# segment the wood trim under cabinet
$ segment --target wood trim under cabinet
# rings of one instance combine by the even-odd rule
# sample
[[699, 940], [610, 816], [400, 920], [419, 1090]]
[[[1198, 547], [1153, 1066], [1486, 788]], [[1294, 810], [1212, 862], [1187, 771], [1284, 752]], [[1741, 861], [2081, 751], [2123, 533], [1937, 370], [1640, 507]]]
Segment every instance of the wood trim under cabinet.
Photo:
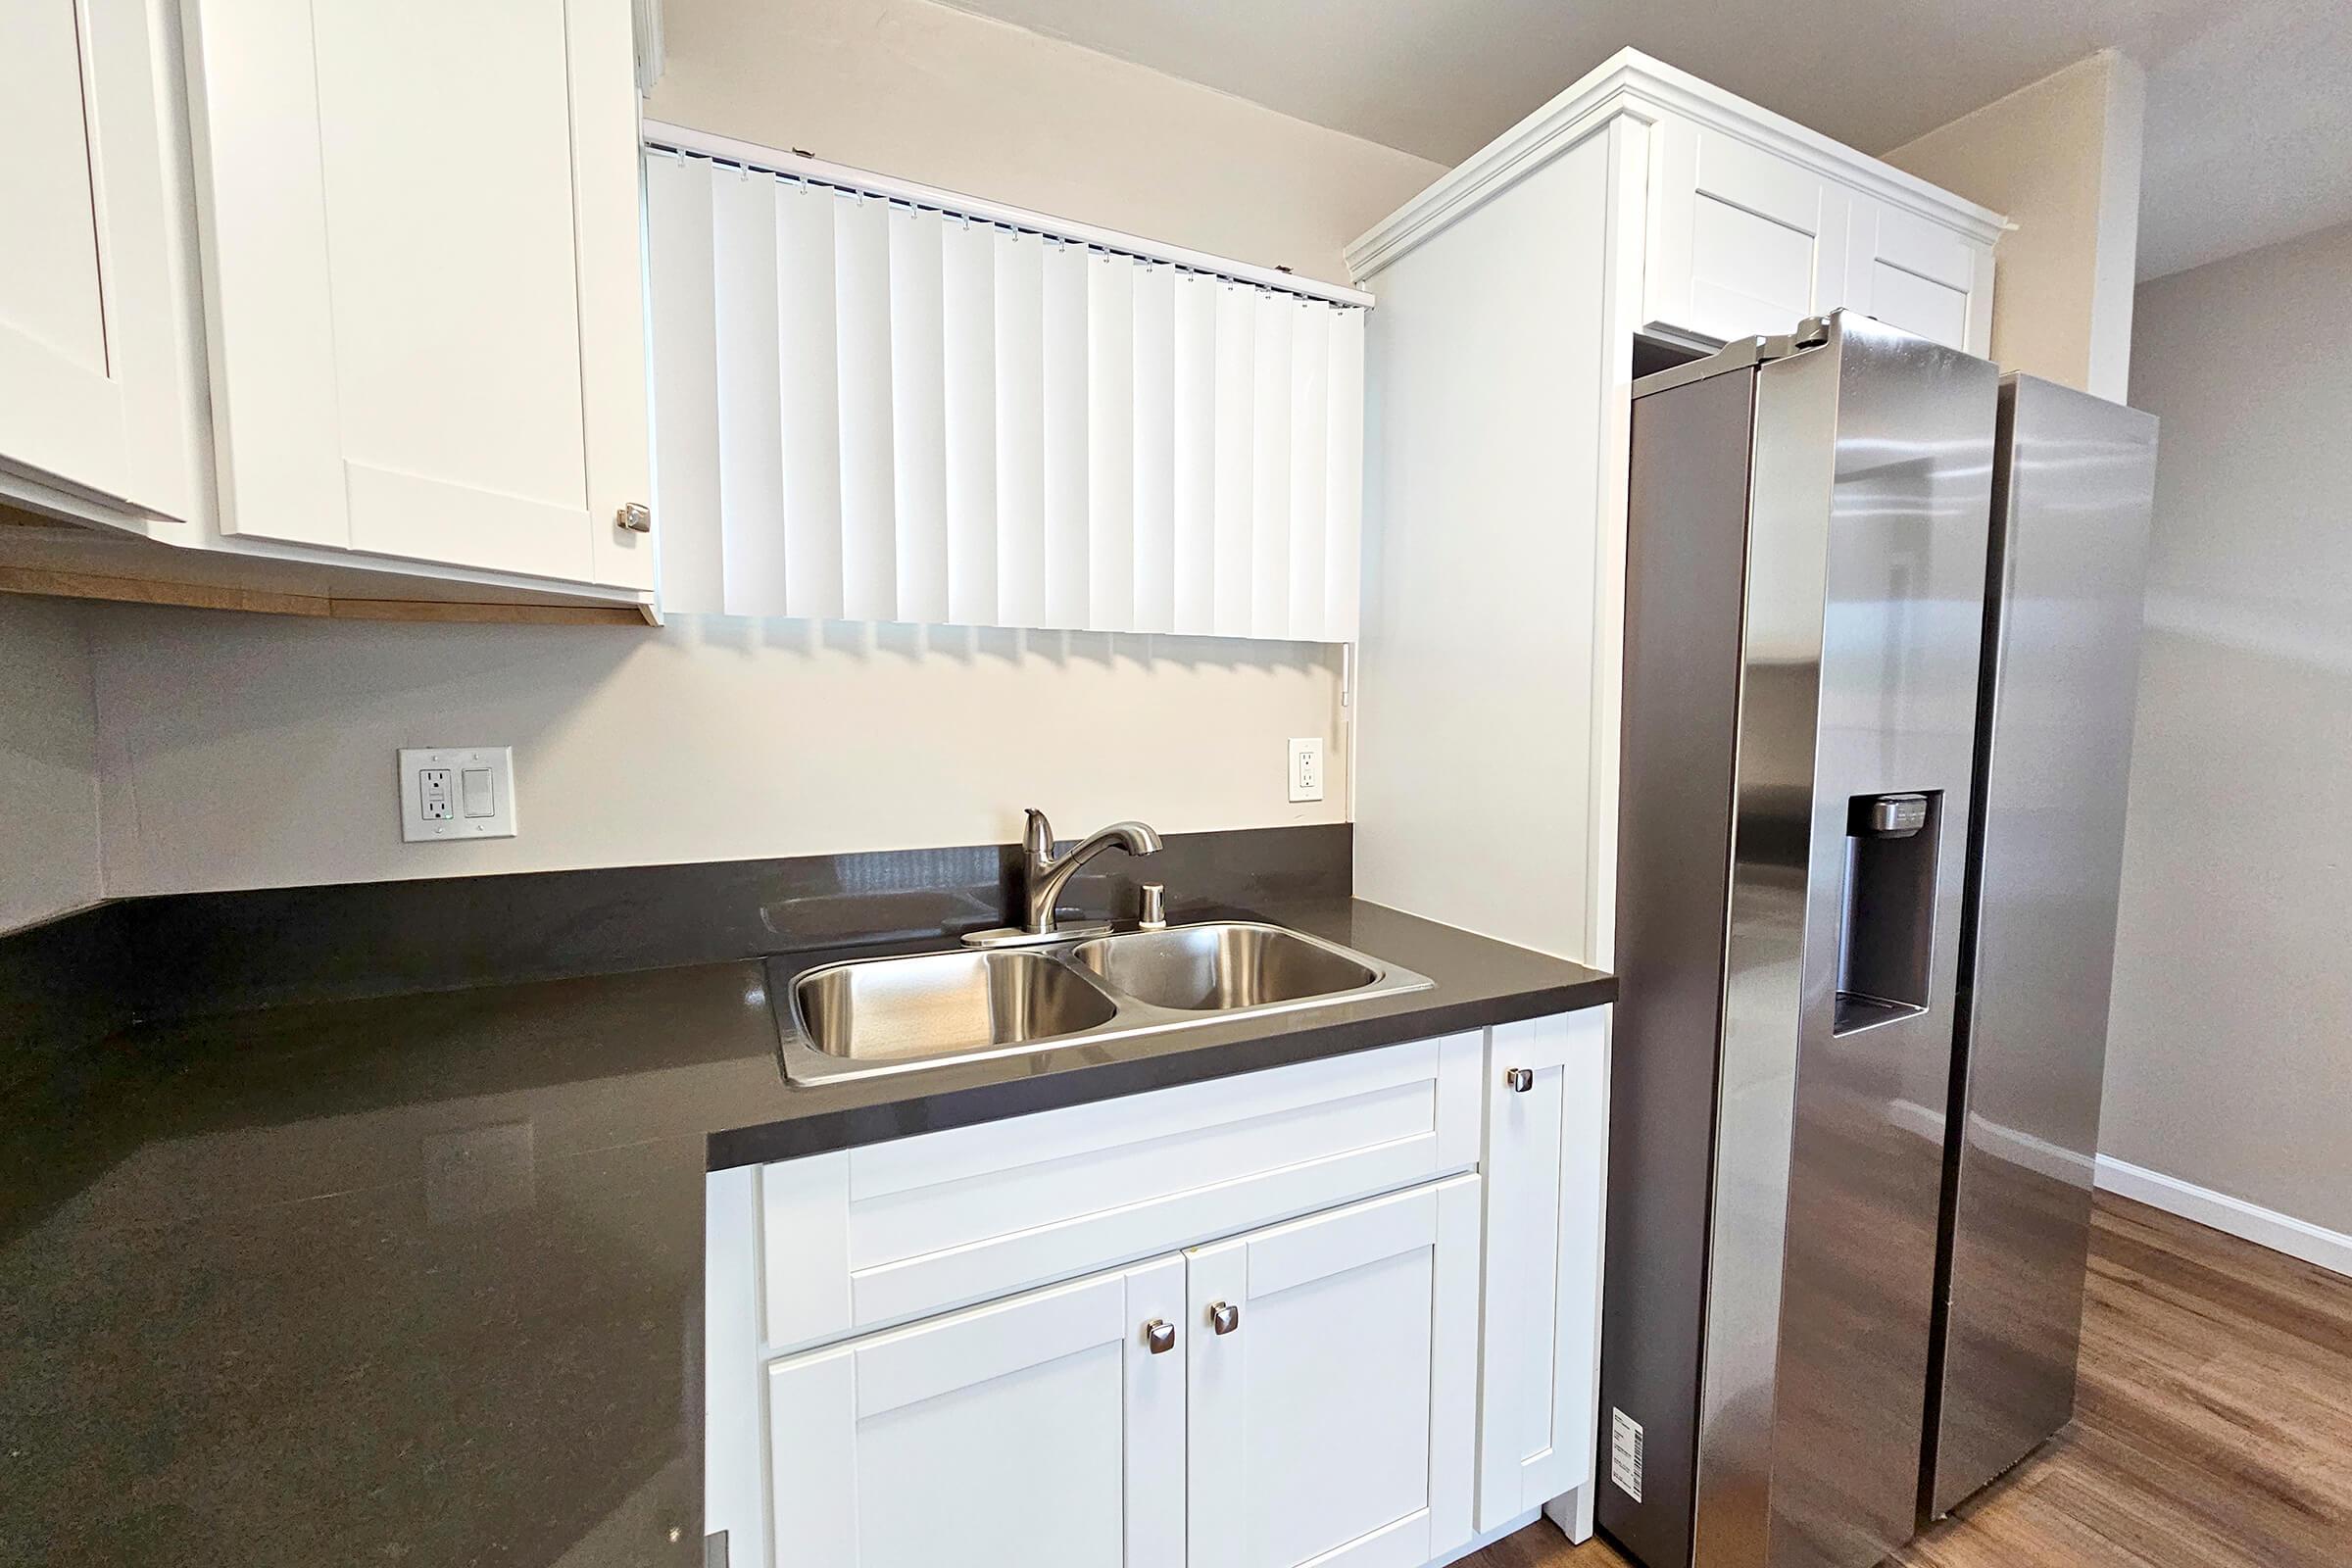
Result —
[[88, 572], [0, 564], [0, 592], [114, 602], [341, 619], [441, 623], [511, 623], [641, 626], [662, 623], [654, 606], [616, 605], [603, 606], [354, 598], [151, 579]]

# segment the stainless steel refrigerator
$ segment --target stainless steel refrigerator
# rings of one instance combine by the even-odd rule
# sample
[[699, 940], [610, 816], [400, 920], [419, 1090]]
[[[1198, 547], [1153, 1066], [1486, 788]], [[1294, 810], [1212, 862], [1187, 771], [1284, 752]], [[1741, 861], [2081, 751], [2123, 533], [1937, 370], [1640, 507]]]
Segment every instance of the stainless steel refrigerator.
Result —
[[[1649, 1568], [1862, 1568], [1910, 1539], [1925, 1513], [1972, 1491], [2066, 1419], [2079, 1304], [2122, 808], [2141, 556], [2120, 450], [2151, 451], [2145, 418], [2034, 383], [2004, 389], [1990, 364], [1842, 313], [1636, 382], [1632, 433], [1608, 1238], [1603, 1333], [1600, 1525]], [[2037, 967], [2035, 924], [2062, 922], [2079, 932]], [[2105, 740], [2076, 748], [2058, 714], [2072, 714]]]

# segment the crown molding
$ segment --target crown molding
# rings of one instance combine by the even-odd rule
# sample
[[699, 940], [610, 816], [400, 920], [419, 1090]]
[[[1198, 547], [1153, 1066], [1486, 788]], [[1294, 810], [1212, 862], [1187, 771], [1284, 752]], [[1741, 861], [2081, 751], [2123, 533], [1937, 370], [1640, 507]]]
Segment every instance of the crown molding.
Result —
[[1478, 206], [1625, 114], [1648, 122], [1674, 115], [1747, 142], [1770, 154], [1810, 167], [1888, 206], [1957, 232], [1977, 244], [1989, 246], [2006, 226], [2005, 218], [1633, 49], [1620, 51], [1360, 236], [1345, 252], [1350, 274], [1359, 284]]

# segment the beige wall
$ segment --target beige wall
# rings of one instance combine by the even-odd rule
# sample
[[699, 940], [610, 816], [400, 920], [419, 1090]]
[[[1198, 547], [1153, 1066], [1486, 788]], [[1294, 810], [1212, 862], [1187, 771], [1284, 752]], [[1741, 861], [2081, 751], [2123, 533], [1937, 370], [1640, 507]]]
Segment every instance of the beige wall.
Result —
[[1343, 246], [1445, 172], [1442, 166], [1335, 131], [1110, 57], [923, 0], [667, 0], [667, 68], [647, 102], [648, 116], [772, 146], [803, 149], [829, 160], [1334, 281], [1346, 281]]
[[2143, 75], [2133, 63], [2110, 51], [2100, 53], [1882, 156], [1897, 167], [2007, 215], [2017, 227], [1998, 242], [1990, 348], [1999, 364], [2120, 401], [2127, 397], [2139, 195]]
[[[1067, 835], [1127, 815], [1175, 831], [1345, 820], [1346, 781], [1337, 732], [1338, 651], [1308, 645], [1050, 633], [986, 632], [693, 616], [664, 629], [384, 626], [121, 607], [95, 612], [110, 895], [724, 858], [1017, 840], [1022, 806], [1044, 807]], [[519, 836], [480, 843], [405, 845], [398, 839], [394, 752], [403, 745], [514, 745]], [[1325, 802], [1288, 805], [1284, 742], [1292, 735], [1335, 735]]]
[[[692, 617], [659, 630], [321, 626], [258, 617], [116, 608], [93, 613], [103, 749], [106, 891], [113, 895], [953, 844], [1017, 838], [1021, 806], [1044, 806], [1066, 833], [1135, 814], [1172, 831], [1347, 820], [1348, 784], [1337, 650], [1298, 645], [966, 632]], [[667, 70], [649, 114], [1216, 252], [1337, 277], [1343, 245], [1439, 172], [1435, 166], [1126, 64], [917, 0], [670, 0]], [[520, 834], [514, 841], [404, 847], [397, 839], [394, 750], [436, 743], [515, 745]], [[1328, 737], [1326, 801], [1297, 808], [1287, 802], [1284, 743], [1294, 734]]]
[[57, 602], [10, 596], [0, 599], [0, 933], [97, 902], [101, 895], [97, 766], [92, 666], [82, 628], [74, 608]]
[[2352, 289], [2352, 225], [2177, 274], [2140, 289], [2132, 401], [2163, 418], [2147, 619], [2131, 797], [2102, 1146], [2105, 1153], [2338, 1231], [2352, 1232], [2352, 383], [2336, 325]]

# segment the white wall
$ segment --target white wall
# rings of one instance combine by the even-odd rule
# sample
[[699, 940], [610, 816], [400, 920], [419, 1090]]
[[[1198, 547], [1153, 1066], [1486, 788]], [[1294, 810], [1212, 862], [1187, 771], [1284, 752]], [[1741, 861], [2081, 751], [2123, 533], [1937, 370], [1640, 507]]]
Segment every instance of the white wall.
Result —
[[[690, 619], [657, 630], [316, 625], [266, 617], [121, 608], [92, 614], [99, 672], [107, 890], [112, 895], [1002, 841], [1018, 837], [1020, 806], [1044, 806], [1066, 833], [1133, 814], [1172, 831], [1347, 820], [1348, 790], [1337, 652], [1317, 647]], [[1236, 257], [1339, 278], [1342, 246], [1439, 172], [1436, 166], [1100, 55], [917, 0], [668, 0], [668, 66], [648, 114]], [[397, 841], [393, 753], [400, 745], [514, 743], [521, 833], [514, 842], [404, 846]], [[1326, 801], [1294, 808], [1284, 788], [1284, 745], [1291, 735], [1328, 736]]]
[[101, 897], [97, 763], [92, 666], [82, 628], [74, 608], [57, 601], [13, 597], [0, 598], [0, 933], [94, 903]]
[[646, 103], [648, 116], [822, 158], [1335, 281], [1347, 281], [1343, 246], [1444, 172], [1444, 167], [1104, 55], [924, 0], [666, 0], [667, 69]]
[[2352, 370], [2342, 355], [2340, 317], [2352, 293], [2352, 225], [2177, 274], [2140, 288], [2131, 401], [2162, 417], [2146, 639], [2136, 724], [2102, 1152], [2339, 1232], [2352, 1229]]
[[2128, 385], [2140, 185], [2144, 76], [2131, 61], [2111, 51], [2090, 57], [1882, 156], [1888, 163], [2007, 215], [2016, 226], [1997, 246], [1990, 355], [2002, 365], [2123, 402]]
[[[660, 632], [575, 627], [430, 627], [109, 606], [94, 619], [105, 767], [107, 891], [112, 895], [1002, 842], [1019, 838], [1022, 806], [1044, 807], [1066, 836], [1133, 815], [1172, 832], [1346, 820], [1343, 751], [1336, 745], [1324, 803], [1287, 804], [1286, 737], [1336, 733], [1337, 651], [1311, 645], [691, 617]], [[400, 746], [514, 744], [519, 834], [513, 841], [403, 845], [392, 781]]]

